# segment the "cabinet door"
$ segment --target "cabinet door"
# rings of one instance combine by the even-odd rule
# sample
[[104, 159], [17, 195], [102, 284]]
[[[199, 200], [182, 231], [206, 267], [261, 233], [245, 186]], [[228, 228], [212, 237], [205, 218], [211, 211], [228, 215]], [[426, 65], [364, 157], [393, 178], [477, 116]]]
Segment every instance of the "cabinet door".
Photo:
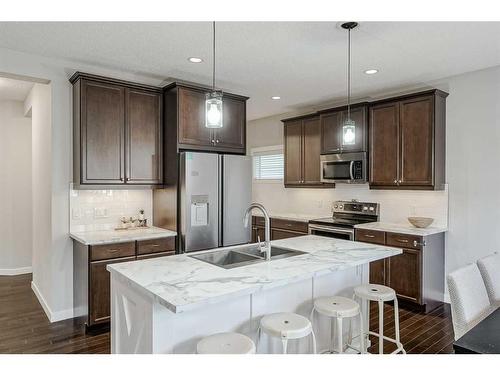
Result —
[[178, 142], [181, 147], [189, 148], [189, 146], [212, 146], [213, 135], [211, 129], [205, 127], [205, 106], [206, 94], [202, 91], [178, 87]]
[[83, 80], [81, 88], [81, 172], [81, 184], [118, 184], [124, 182], [124, 157], [125, 109], [124, 88], [116, 85]]
[[287, 122], [284, 128], [285, 160], [284, 173], [285, 173], [284, 180], [285, 185], [295, 185], [302, 184], [303, 177], [302, 174], [303, 167], [302, 150], [303, 143], [302, 140], [302, 120]]
[[271, 238], [273, 241], [283, 239], [307, 235], [305, 233], [289, 231], [277, 229], [272, 229], [271, 232]]
[[416, 303], [421, 303], [421, 283], [422, 279], [421, 270], [421, 251], [412, 249], [403, 249], [403, 253], [399, 255], [394, 256], [387, 259], [387, 270], [386, 285], [394, 289], [397, 293], [398, 297]]
[[126, 182], [133, 184], [162, 184], [162, 138], [161, 115], [161, 94], [152, 92], [129, 89], [126, 90], [126, 127]]
[[433, 186], [433, 136], [434, 138], [433, 125], [434, 101], [432, 96], [427, 96], [406, 100], [401, 102], [401, 117], [400, 115], [401, 142], [400, 179], [399, 184], [403, 186]]
[[376, 284], [385, 285], [386, 281], [386, 265], [385, 258], [381, 260], [375, 261], [370, 263], [369, 266], [369, 282], [373, 284]]
[[105, 266], [109, 264], [135, 260], [135, 255], [134, 257], [122, 258], [118, 260], [98, 261], [90, 263], [89, 307], [89, 326], [101, 323], [108, 322], [110, 317], [110, 275]]
[[308, 119], [303, 120], [303, 184], [312, 184], [316, 185], [321, 184], [320, 171], [321, 134], [321, 131], [319, 117]]
[[351, 145], [343, 145], [343, 124], [347, 119], [347, 111], [342, 111], [341, 115], [341, 119], [339, 127], [340, 149], [341, 147], [342, 152], [359, 152], [366, 151], [366, 144], [365, 140], [366, 134], [367, 116], [367, 112], [366, 107], [360, 107], [356, 108], [351, 108], [351, 118], [355, 123], [355, 143]]
[[340, 136], [341, 132], [340, 126], [342, 114], [339, 110], [338, 112], [325, 113], [320, 115], [321, 133], [321, 154], [336, 153], [341, 153], [341, 140]]
[[370, 171], [369, 175], [370, 186], [397, 186], [398, 177], [399, 155], [399, 103], [393, 102], [374, 106], [370, 108], [370, 127], [369, 131], [370, 145]]
[[240, 151], [244, 153], [245, 149], [246, 125], [246, 103], [243, 101], [225, 97], [223, 99], [223, 128], [215, 130], [215, 146], [219, 149], [223, 148], [233, 152]]

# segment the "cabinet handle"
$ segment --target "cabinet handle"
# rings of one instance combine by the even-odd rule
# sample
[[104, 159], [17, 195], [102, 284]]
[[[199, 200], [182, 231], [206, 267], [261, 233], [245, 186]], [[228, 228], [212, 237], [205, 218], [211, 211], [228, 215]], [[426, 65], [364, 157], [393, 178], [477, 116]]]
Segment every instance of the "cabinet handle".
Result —
[[292, 227], [292, 224], [286, 224], [287, 227]]
[[398, 184], [401, 184], [402, 182], [402, 180], [400, 180], [399, 179]]
[[413, 241], [413, 245], [414, 247], [421, 246], [426, 246], [426, 242], [425, 241], [421, 242], [419, 242], [416, 240]]
[[211, 141], [212, 144], [215, 144], [215, 140], [213, 138]]
[[396, 180], [393, 181], [394, 184], [397, 184], [398, 182], [397, 178]]
[[373, 235], [367, 234], [363, 235], [368, 238], [375, 238], [375, 236]]
[[120, 251], [117, 249], [109, 249], [108, 252], [113, 253]]
[[408, 243], [409, 241], [405, 239], [396, 239], [397, 242], [402, 243]]
[[218, 140], [217, 138], [216, 143], [219, 143], [219, 139]]
[[150, 246], [154, 247], [158, 247], [161, 245], [157, 244], [153, 244]]

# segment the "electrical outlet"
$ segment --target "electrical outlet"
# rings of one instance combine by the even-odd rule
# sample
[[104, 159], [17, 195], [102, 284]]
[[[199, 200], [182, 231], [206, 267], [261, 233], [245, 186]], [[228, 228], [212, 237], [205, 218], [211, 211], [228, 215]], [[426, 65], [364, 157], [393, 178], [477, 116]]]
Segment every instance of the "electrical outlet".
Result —
[[107, 208], [97, 207], [95, 208], [94, 209], [94, 217], [95, 219], [100, 218], [106, 218], [108, 217], [108, 213]]

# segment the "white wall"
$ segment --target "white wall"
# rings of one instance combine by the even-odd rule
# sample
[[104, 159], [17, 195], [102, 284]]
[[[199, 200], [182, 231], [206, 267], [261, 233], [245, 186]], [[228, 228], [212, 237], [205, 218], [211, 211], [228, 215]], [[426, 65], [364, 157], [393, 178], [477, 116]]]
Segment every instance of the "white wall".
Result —
[[448, 272], [495, 251], [500, 251], [500, 75], [500, 67], [454, 77], [447, 82], [450, 95], [447, 100], [447, 177], [449, 185], [449, 230], [447, 237], [446, 267]]
[[[50, 115], [50, 127], [45, 135], [39, 134], [40, 137], [45, 136], [44, 141], [49, 148], [44, 155], [43, 150], [39, 150], [42, 157], [51, 159], [44, 167], [50, 164], [50, 173], [44, 176], [44, 182], [50, 185], [49, 193], [43, 189], [43, 200], [38, 203], [40, 212], [44, 211], [44, 218], [35, 222], [45, 227], [43, 240], [35, 245], [46, 250], [44, 258], [33, 258], [33, 287], [50, 320], [55, 321], [73, 317], [72, 269], [72, 242], [69, 236], [69, 192], [72, 179], [72, 94], [71, 85], [68, 80], [75, 70], [108, 76], [149, 84], [158, 85], [162, 82], [161, 78], [139, 76], [133, 73], [121, 72], [74, 62], [63, 61], [0, 48], [0, 75], [4, 74], [31, 77], [50, 82], [50, 86], [45, 86], [51, 96], [46, 112], [39, 115], [46, 117]], [[37, 232], [41, 237], [43, 232]]]
[[122, 217], [133, 217], [137, 218], [140, 209], [144, 210], [144, 216], [148, 221], [148, 225], [152, 225], [152, 190], [70, 190], [70, 232], [77, 232], [99, 230], [108, 230], [116, 228], [119, 224]]
[[0, 214], [0, 275], [11, 275], [31, 272], [32, 256], [32, 233], [31, 164], [31, 120], [24, 117], [23, 102], [15, 101], [0, 101]]

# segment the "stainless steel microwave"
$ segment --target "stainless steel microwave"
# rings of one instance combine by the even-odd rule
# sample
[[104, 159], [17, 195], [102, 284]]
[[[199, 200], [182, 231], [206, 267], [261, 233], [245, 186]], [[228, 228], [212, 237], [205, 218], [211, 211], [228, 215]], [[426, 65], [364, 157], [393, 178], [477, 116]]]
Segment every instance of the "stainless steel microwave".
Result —
[[363, 183], [367, 182], [367, 159], [366, 152], [361, 152], [357, 153], [349, 153], [335, 154], [321, 155], [320, 159], [321, 167], [321, 181], [327, 183]]

